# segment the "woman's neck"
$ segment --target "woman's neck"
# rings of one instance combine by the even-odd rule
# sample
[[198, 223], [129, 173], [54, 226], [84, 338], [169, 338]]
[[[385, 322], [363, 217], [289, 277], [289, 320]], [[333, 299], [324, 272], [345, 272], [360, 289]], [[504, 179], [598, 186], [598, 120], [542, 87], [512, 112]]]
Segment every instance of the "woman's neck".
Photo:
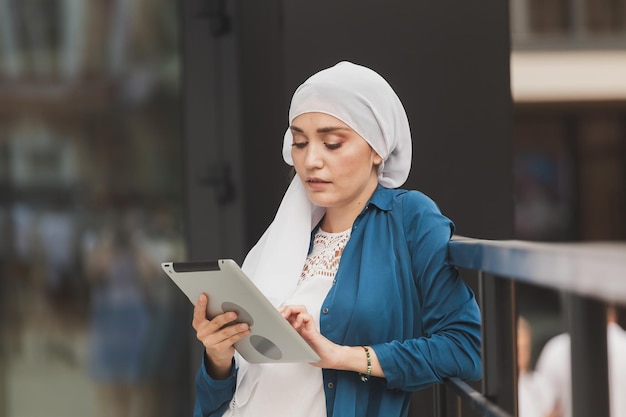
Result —
[[353, 223], [356, 218], [357, 214], [353, 216], [333, 216], [327, 211], [325, 215], [320, 224], [320, 228], [324, 231], [330, 233], [339, 233], [351, 228]]
[[331, 233], [337, 233], [342, 232], [351, 228], [358, 215], [360, 214], [376, 189], [375, 187], [370, 194], [365, 198], [352, 205], [345, 207], [328, 207], [324, 216], [320, 223], [320, 227], [323, 231]]

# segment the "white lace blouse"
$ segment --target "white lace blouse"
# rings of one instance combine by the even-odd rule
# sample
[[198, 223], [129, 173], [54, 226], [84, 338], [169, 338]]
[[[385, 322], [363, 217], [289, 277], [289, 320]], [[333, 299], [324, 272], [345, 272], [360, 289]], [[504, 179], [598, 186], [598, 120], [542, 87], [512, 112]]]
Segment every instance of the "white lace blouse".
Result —
[[[238, 416], [269, 417], [301, 415], [304, 409], [310, 417], [326, 417], [325, 397], [323, 387], [322, 370], [307, 363], [279, 364], [240, 364], [240, 372], [244, 376], [237, 382], [237, 389], [229, 408], [224, 415], [230, 417]], [[285, 303], [291, 305], [304, 305], [315, 320], [319, 329], [320, 310], [324, 299], [333, 284], [334, 279], [344, 247], [349, 239], [351, 230], [338, 233], [329, 233], [319, 229], [314, 238], [313, 248], [306, 260], [297, 288]]]

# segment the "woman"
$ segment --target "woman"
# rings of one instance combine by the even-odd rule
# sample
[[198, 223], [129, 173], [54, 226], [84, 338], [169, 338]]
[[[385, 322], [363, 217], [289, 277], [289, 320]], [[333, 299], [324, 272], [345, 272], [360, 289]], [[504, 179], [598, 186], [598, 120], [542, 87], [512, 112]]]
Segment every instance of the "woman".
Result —
[[451, 377], [480, 379], [480, 314], [473, 294], [460, 278], [455, 268], [448, 264], [447, 245], [455, 227], [429, 198], [419, 192], [400, 190], [409, 173], [411, 161], [411, 137], [406, 113], [397, 95], [381, 76], [365, 67], [343, 61], [310, 77], [294, 94], [289, 113], [290, 125], [284, 136], [283, 159], [295, 167], [296, 175], [285, 195], [272, 224], [245, 259], [243, 269], [320, 356], [320, 362], [312, 364], [249, 364], [234, 352], [233, 344], [248, 335], [247, 324], [222, 327], [236, 317], [231, 311], [207, 321], [205, 313], [209, 296], [201, 296], [194, 311], [193, 325], [206, 351], [197, 376], [196, 416], [370, 416], [391, 417], [407, 415], [411, 392]]

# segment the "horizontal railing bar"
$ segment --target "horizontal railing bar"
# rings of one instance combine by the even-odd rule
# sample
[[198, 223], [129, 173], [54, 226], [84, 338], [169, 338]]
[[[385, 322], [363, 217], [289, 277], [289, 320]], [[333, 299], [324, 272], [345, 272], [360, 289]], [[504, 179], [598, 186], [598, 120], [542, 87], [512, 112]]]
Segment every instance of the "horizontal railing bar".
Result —
[[513, 417], [513, 416], [490, 401], [479, 392], [475, 390], [468, 384], [457, 378], [452, 378], [447, 380], [447, 384], [452, 387], [457, 394], [464, 402], [468, 404], [484, 417]]
[[537, 285], [600, 299], [609, 302], [626, 303], [626, 243], [601, 242], [591, 243], [543, 243], [512, 240], [500, 241], [492, 241], [455, 236], [449, 246], [451, 263], [457, 267], [487, 272], [491, 274]]

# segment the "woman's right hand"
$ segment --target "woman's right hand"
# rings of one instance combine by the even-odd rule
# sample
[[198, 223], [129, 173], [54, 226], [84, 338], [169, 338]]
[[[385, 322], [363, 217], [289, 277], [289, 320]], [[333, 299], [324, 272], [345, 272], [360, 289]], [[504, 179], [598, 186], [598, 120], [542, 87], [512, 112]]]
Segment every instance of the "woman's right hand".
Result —
[[227, 312], [220, 314], [209, 320], [206, 315], [208, 300], [207, 294], [202, 294], [199, 298], [194, 309], [193, 320], [192, 325], [196, 332], [197, 339], [201, 341], [205, 348], [207, 370], [212, 378], [217, 379], [225, 379], [231, 374], [232, 360], [235, 352], [234, 343], [249, 335], [250, 330], [248, 324], [242, 323], [226, 326], [237, 318], [237, 314], [233, 312]]

